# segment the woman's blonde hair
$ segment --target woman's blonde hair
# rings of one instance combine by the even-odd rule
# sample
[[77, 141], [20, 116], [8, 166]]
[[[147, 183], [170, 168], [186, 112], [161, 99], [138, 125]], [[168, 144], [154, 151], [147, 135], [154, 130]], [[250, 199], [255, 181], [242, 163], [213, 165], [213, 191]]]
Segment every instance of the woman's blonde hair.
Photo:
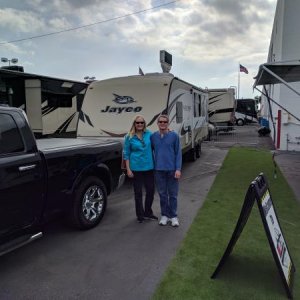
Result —
[[132, 125], [130, 129], [128, 134], [131, 139], [136, 133], [135, 123], [138, 118], [139, 118], [143, 119], [144, 125], [143, 131], [145, 132], [146, 130], [147, 125], [145, 120], [143, 116], [141, 115], [136, 115], [133, 120]]

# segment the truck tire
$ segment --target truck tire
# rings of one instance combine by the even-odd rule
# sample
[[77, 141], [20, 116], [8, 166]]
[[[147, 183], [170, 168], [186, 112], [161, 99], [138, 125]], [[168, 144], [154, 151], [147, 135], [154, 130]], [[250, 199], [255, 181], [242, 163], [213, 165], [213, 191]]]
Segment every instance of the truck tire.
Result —
[[92, 228], [96, 226], [100, 222], [103, 217], [105, 213], [107, 202], [107, 193], [106, 188], [102, 181], [99, 178], [92, 176], [86, 178], [80, 183], [78, 187], [75, 191], [71, 209], [70, 218], [71, 224], [77, 228], [84, 230]]

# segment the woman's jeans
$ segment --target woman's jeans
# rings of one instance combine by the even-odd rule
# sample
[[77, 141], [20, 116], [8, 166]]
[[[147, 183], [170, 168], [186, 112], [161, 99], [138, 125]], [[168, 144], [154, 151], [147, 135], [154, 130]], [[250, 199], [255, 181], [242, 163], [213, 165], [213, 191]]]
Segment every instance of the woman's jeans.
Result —
[[[135, 200], [136, 215], [138, 219], [142, 219], [145, 216], [151, 216], [153, 215], [152, 206], [154, 195], [154, 175], [153, 170], [148, 170], [150, 171], [133, 171], [134, 176], [133, 179], [133, 186], [134, 190]], [[145, 202], [145, 207], [143, 204], [143, 185], [145, 188], [146, 193]]]
[[174, 177], [175, 173], [175, 169], [174, 171], [155, 171], [156, 186], [160, 197], [161, 215], [166, 217], [171, 218], [177, 217], [177, 198], [179, 185], [178, 181], [179, 180]]

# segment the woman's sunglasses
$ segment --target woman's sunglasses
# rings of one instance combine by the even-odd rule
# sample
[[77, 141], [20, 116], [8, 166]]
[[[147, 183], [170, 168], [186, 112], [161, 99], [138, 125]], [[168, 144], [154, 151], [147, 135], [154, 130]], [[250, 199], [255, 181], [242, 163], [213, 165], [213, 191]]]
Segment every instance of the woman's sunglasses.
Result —
[[135, 121], [135, 124], [144, 124], [146, 122], [143, 122]]

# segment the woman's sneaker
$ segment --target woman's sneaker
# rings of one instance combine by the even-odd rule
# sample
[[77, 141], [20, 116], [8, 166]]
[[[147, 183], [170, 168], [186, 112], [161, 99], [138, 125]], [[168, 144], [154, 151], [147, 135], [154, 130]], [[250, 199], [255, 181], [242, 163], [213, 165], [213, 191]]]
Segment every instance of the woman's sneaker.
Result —
[[167, 218], [169, 217], [163, 216], [162, 216], [159, 222], [159, 225], [163, 226], [167, 225], [169, 219]]
[[171, 225], [174, 227], [178, 227], [179, 226], [179, 222], [177, 217], [173, 217], [175, 218], [171, 218]]

